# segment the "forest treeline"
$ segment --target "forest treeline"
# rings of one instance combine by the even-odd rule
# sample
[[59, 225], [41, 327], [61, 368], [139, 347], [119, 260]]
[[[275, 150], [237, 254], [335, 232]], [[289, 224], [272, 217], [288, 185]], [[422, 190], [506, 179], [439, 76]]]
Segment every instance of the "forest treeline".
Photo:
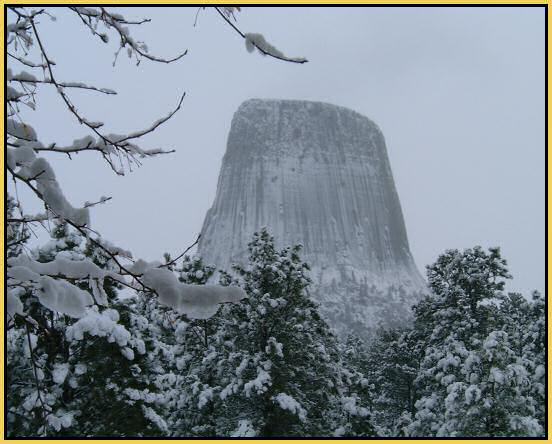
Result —
[[[545, 432], [545, 301], [537, 291], [529, 299], [520, 294], [502, 292], [509, 273], [498, 248], [445, 251], [427, 270], [428, 293], [413, 309], [414, 323], [399, 329], [381, 329], [369, 339], [336, 337], [309, 296], [309, 266], [301, 261], [299, 246], [276, 250], [272, 236], [264, 229], [255, 234], [249, 246], [249, 264], [217, 273], [220, 285], [241, 287], [249, 297], [238, 303], [223, 304], [212, 318], [192, 319], [160, 304], [151, 293], [131, 291], [107, 277], [102, 284], [108, 303], [91, 305], [78, 319], [48, 308], [33, 288], [29, 289], [12, 278], [8, 282], [17, 293], [23, 309], [7, 319], [7, 436], [106, 436], [129, 437], [156, 436], [200, 437], [249, 436], [278, 437], [309, 436], [478, 437], [543, 436]], [[54, 226], [51, 240], [40, 248], [28, 250], [26, 226], [13, 223], [8, 227], [8, 261], [24, 254], [43, 264], [66, 257], [74, 261], [87, 258], [106, 271], [113, 267], [112, 259], [64, 222]], [[197, 257], [186, 257], [180, 267], [167, 267], [185, 284], [205, 285], [217, 270]], [[91, 279], [74, 279], [73, 284], [94, 296], [98, 291]]]

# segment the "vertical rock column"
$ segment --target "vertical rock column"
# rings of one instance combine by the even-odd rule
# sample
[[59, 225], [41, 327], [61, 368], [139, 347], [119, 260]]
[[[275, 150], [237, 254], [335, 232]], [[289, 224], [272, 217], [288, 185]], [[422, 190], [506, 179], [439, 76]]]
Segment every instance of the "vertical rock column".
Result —
[[199, 250], [204, 259], [224, 269], [229, 269], [232, 262], [244, 262], [247, 258], [247, 245], [253, 233], [261, 227], [268, 226], [279, 246], [301, 243], [304, 247], [303, 258], [311, 267], [317, 295], [324, 311], [325, 300], [340, 304], [360, 303], [370, 310], [368, 296], [364, 300], [342, 294], [344, 286], [357, 283], [365, 285], [385, 292], [388, 288], [400, 288], [412, 294], [424, 289], [424, 282], [415, 265], [410, 252], [404, 221], [390, 166], [383, 135], [375, 123], [352, 110], [324, 103], [288, 100], [252, 100], [243, 102], [233, 117], [227, 148], [222, 164], [215, 201], [205, 218]]

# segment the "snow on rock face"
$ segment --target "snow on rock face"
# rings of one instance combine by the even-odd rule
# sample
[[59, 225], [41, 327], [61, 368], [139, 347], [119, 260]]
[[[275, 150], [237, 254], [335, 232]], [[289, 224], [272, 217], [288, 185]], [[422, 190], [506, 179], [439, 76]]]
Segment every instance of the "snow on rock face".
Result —
[[311, 276], [315, 285], [315, 297], [321, 302], [322, 310], [337, 330], [359, 330], [370, 329], [390, 317], [400, 324], [411, 305], [425, 288], [425, 283], [415, 265], [410, 252], [404, 221], [387, 154], [384, 137], [377, 125], [365, 117], [349, 109], [323, 103], [287, 100], [263, 100], [253, 99], [243, 103], [234, 115], [220, 174], [215, 201], [205, 219], [198, 251], [206, 261], [228, 270], [232, 262], [244, 262], [247, 258], [247, 245], [255, 231], [267, 225], [279, 247], [300, 243], [304, 246], [303, 258], [312, 268]]

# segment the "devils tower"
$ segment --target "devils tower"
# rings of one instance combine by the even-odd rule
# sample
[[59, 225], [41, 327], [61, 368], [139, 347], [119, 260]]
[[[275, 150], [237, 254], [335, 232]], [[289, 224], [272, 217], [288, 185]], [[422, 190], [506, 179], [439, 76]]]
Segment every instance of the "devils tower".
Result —
[[339, 333], [353, 332], [365, 336], [378, 325], [393, 326], [408, 321], [410, 307], [424, 290], [425, 285], [410, 252], [404, 220], [389, 161], [383, 134], [375, 123], [355, 111], [325, 103], [290, 100], [268, 100], [252, 99], [243, 103], [234, 115], [222, 164], [214, 204], [206, 214], [198, 253], [207, 261], [228, 270], [233, 262], [244, 263], [247, 258], [247, 245], [255, 231], [264, 226], [268, 227], [279, 247], [300, 243], [304, 246], [303, 259], [310, 265], [313, 282], [312, 296], [320, 302], [322, 312]]

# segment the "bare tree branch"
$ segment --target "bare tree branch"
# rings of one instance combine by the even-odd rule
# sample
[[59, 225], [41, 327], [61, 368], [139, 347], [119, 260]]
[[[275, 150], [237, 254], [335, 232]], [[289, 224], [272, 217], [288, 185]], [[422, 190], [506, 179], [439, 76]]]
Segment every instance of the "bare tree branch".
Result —
[[150, 127], [140, 131], [131, 134], [121, 139], [117, 140], [117, 143], [122, 143], [128, 140], [139, 138], [153, 131], [161, 125], [168, 121], [175, 114], [179, 111], [183, 102], [185, 96], [184, 92], [180, 99], [176, 108], [172, 111], [165, 117], [160, 119], [153, 123]]
[[197, 245], [201, 237], [201, 233], [200, 235], [199, 233], [196, 239], [190, 246], [186, 248], [186, 250], [174, 259], [162, 265], [161, 267], [169, 267], [174, 264], [188, 252], [196, 245]]

